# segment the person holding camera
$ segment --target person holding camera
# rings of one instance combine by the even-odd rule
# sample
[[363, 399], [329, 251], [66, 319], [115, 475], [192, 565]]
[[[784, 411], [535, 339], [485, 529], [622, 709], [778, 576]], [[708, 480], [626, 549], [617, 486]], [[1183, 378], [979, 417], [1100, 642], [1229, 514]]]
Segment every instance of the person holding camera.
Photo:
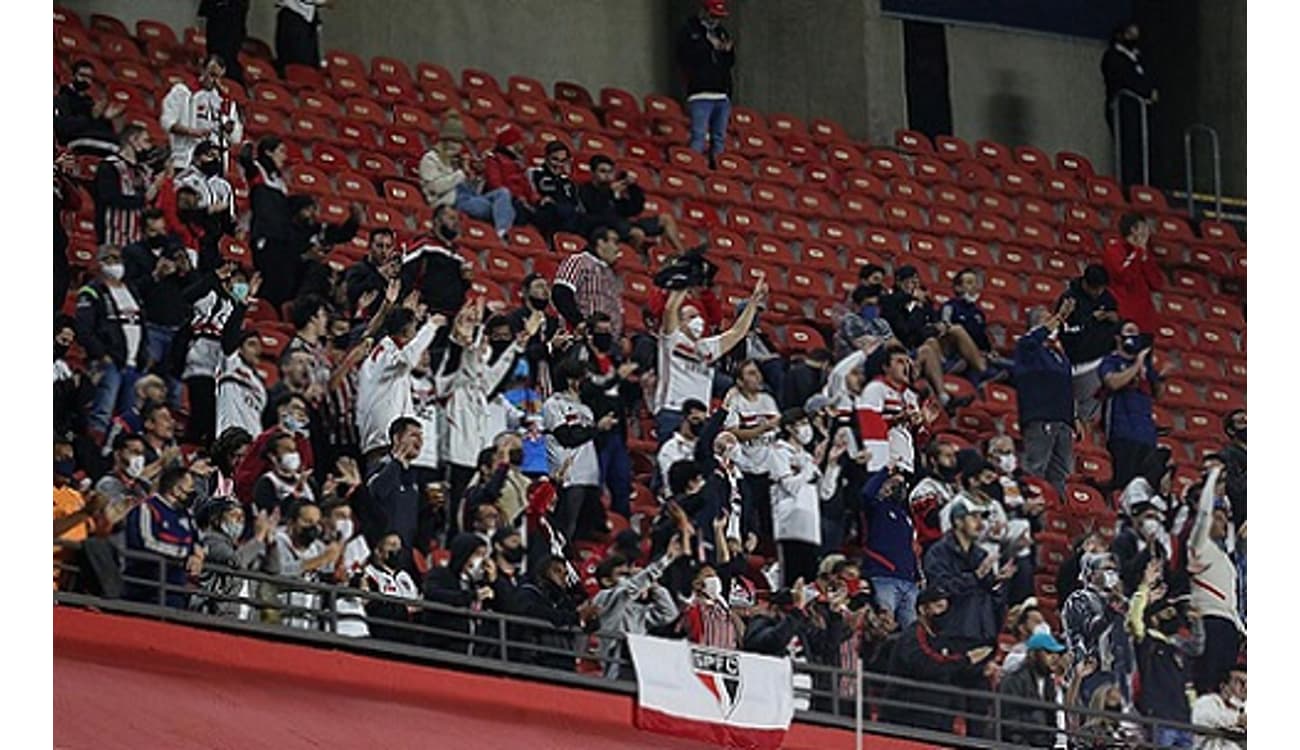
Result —
[[677, 429], [683, 418], [683, 405], [687, 400], [694, 399], [707, 404], [711, 398], [716, 362], [742, 341], [752, 325], [758, 309], [767, 300], [768, 286], [765, 277], [760, 276], [747, 305], [730, 329], [717, 335], [704, 338], [705, 321], [697, 307], [683, 304], [687, 293], [686, 288], [676, 288], [669, 294], [660, 330], [656, 430], [657, 440], [661, 446]]
[[617, 170], [614, 161], [606, 155], [598, 154], [589, 159], [593, 179], [579, 188], [579, 197], [590, 221], [610, 225], [617, 231], [622, 241], [627, 242], [640, 252], [648, 245], [648, 238], [664, 237], [678, 253], [685, 251], [674, 216], [670, 212], [644, 217], [645, 193], [637, 183], [637, 176], [625, 170]]
[[1112, 487], [1122, 489], [1136, 476], [1141, 474], [1157, 447], [1157, 429], [1152, 411], [1154, 400], [1160, 396], [1161, 380], [1168, 368], [1167, 364], [1158, 370], [1152, 363], [1152, 336], [1140, 332], [1139, 323], [1127, 319], [1122, 325], [1115, 352], [1103, 359], [1099, 369], [1104, 395], [1103, 411], [1107, 440], [1107, 447], [1112, 459], [1113, 471]]

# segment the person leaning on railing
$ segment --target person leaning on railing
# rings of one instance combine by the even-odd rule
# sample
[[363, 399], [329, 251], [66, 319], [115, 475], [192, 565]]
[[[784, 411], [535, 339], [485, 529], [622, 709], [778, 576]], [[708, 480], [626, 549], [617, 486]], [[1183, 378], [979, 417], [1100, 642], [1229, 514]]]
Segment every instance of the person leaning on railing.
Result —
[[244, 542], [245, 510], [231, 499], [217, 499], [199, 510], [201, 530], [200, 538], [206, 553], [205, 566], [199, 576], [199, 585], [203, 592], [216, 596], [196, 595], [191, 602], [191, 608], [214, 614], [237, 617], [242, 620], [251, 620], [253, 609], [246, 601], [230, 601], [231, 598], [250, 599], [257, 584], [233, 573], [217, 572], [212, 565], [242, 570], [254, 570], [273, 575], [280, 574], [279, 554], [274, 550], [276, 528], [279, 518], [278, 508], [269, 515], [264, 511], [258, 511], [254, 520], [254, 533]]
[[539, 651], [516, 651], [520, 660], [563, 671], [575, 671], [574, 628], [590, 630], [598, 625], [600, 608], [593, 602], [582, 603], [586, 595], [580, 584], [570, 584], [568, 577], [568, 560], [559, 556], [550, 556], [541, 564], [536, 566], [531, 581], [519, 585], [512, 603], [512, 614], [548, 621], [554, 627], [528, 626], [515, 626], [513, 639], [539, 646], [567, 651], [569, 655]]

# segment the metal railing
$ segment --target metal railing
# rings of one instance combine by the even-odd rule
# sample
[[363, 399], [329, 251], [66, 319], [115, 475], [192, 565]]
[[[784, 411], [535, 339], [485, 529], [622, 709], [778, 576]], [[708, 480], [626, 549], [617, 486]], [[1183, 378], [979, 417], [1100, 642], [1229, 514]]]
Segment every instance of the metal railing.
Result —
[[1193, 123], [1184, 130], [1184, 153], [1188, 211], [1189, 216], [1196, 218], [1194, 194], [1195, 190], [1193, 150], [1195, 133], [1208, 134], [1210, 139], [1213, 169], [1215, 213], [1216, 219], [1222, 220], [1223, 208], [1221, 157], [1219, 138], [1217, 130], [1203, 123]]
[[[126, 551], [125, 560], [157, 562], [157, 577], [122, 576], [124, 584], [148, 591], [148, 601], [106, 598], [65, 590], [55, 591], [54, 602], [235, 632], [285, 639], [416, 662], [494, 672], [623, 694], [635, 694], [632, 665], [620, 644], [610, 657], [591, 647], [596, 633], [573, 627], [556, 627], [546, 620], [489, 610], [478, 611], [416, 599], [408, 599], [347, 587], [207, 564], [203, 571], [275, 589], [276, 597], [230, 595], [167, 581], [167, 565], [156, 555]], [[1152, 735], [1156, 727], [1187, 731], [1197, 737], [1226, 737], [1246, 747], [1244, 736], [1127, 713], [1117, 714], [863, 671], [860, 662], [856, 671], [798, 661], [792, 666], [808, 687], [795, 687], [796, 698], [809, 707], [796, 713], [800, 720], [854, 731], [860, 744], [863, 731], [955, 747], [1006, 748], [1025, 747], [1011, 740], [1019, 733], [1069, 737], [1070, 747], [1113, 747], [1079, 726], [1092, 719], [1108, 722], [1126, 735], [1122, 747], [1157, 748]], [[397, 638], [359, 637], [339, 634], [339, 621], [354, 616], [338, 610], [338, 602], [347, 600], [401, 606], [417, 612], [408, 621], [364, 615], [367, 625], [406, 635]], [[204, 611], [208, 604], [248, 605], [253, 612], [279, 614], [246, 619]], [[477, 622], [480, 628], [454, 629], [424, 622], [426, 614]], [[929, 715], [917, 725], [889, 721], [890, 709], [904, 709], [914, 718]], [[1053, 724], [1030, 723], [1007, 714], [1044, 711]], [[55, 560], [65, 579], [74, 584], [80, 570], [74, 562]], [[310, 595], [319, 606], [288, 604], [289, 593]], [[897, 691], [924, 692], [923, 701], [897, 699]], [[620, 664], [620, 679], [604, 677], [606, 665]], [[552, 640], [571, 638], [571, 649], [540, 642], [546, 637]], [[952, 725], [957, 717], [965, 721], [966, 734], [955, 734]], [[169, 597], [185, 597], [186, 607], [168, 606]], [[315, 624], [310, 628], [285, 625], [285, 619]], [[576, 668], [579, 661], [597, 666], [584, 672]], [[1066, 728], [1055, 727], [1058, 712], [1064, 715]], [[555, 664], [570, 660], [574, 669], [558, 668]], [[76, 548], [76, 544], [55, 541], [58, 546]]]
[[1139, 107], [1142, 168], [1142, 185], [1150, 184], [1149, 159], [1149, 145], [1148, 100], [1130, 89], [1121, 89], [1110, 103], [1112, 114], [1112, 125], [1114, 132], [1114, 164], [1116, 180], [1123, 182], [1123, 129], [1122, 104], [1125, 98], [1134, 100]]

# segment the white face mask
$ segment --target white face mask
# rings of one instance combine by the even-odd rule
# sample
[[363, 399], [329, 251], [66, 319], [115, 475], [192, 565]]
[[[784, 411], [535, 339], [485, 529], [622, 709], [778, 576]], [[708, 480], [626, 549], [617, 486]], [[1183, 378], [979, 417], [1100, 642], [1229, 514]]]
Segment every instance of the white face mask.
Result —
[[115, 280], [120, 280], [124, 277], [125, 271], [125, 266], [120, 263], [114, 263], [112, 264], [106, 264], [102, 266], [102, 271], [106, 277]]
[[813, 440], [814, 435], [813, 428], [807, 424], [800, 424], [795, 430], [795, 435], [796, 439], [800, 444], [805, 446]]
[[1165, 531], [1159, 520], [1155, 518], [1148, 517], [1142, 520], [1140, 528], [1144, 535], [1150, 537], [1158, 537]]
[[1017, 468], [1017, 458], [1015, 454], [1003, 454], [998, 457], [997, 462], [998, 466], [1005, 474], [1013, 474]]
[[467, 574], [472, 581], [478, 581], [482, 579], [484, 575], [483, 571], [484, 563], [484, 558], [479, 557], [474, 559], [473, 559], [467, 569]]
[[297, 472], [301, 467], [301, 457], [298, 452], [295, 451], [285, 454], [280, 457], [278, 461], [279, 467], [282, 471], [289, 473]]
[[721, 579], [717, 576], [709, 576], [703, 579], [704, 588], [704, 592], [707, 597], [714, 600], [719, 600], [721, 596], [722, 586]]
[[132, 478], [139, 478], [141, 475], [145, 466], [145, 457], [141, 454], [137, 454], [130, 459], [126, 468], [126, 474]]
[[973, 303], [977, 302], [980, 296], [979, 292], [973, 292], [971, 293], [967, 293], [963, 295], [964, 299], [969, 302]]
[[698, 338], [703, 334], [705, 327], [705, 323], [702, 317], [697, 316], [689, 320], [686, 326], [688, 331], [693, 337]]
[[1120, 580], [1118, 572], [1113, 569], [1107, 569], [1102, 572], [1102, 586], [1103, 590], [1110, 591], [1115, 589], [1119, 584]]
[[232, 539], [238, 540], [243, 536], [244, 526], [243, 522], [223, 521], [220, 528], [222, 532]]
[[352, 537], [354, 529], [352, 519], [347, 518], [336, 521], [335, 526], [341, 540], [347, 540]]

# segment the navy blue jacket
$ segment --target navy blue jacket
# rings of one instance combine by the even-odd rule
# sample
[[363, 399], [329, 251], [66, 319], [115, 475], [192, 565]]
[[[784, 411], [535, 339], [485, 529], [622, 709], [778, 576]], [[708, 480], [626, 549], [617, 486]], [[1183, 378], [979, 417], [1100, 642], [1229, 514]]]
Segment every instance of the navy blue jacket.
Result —
[[971, 302], [962, 297], [956, 297], [945, 303], [941, 310], [941, 319], [948, 324], [960, 324], [970, 336], [981, 352], [991, 351], [992, 347], [987, 334], [987, 325], [985, 316], [977, 302]]
[[1074, 396], [1071, 364], [1062, 349], [1049, 341], [1047, 328], [1039, 326], [1017, 340], [1014, 356], [1014, 380], [1016, 384], [1020, 426], [1022, 430], [1030, 423], [1038, 421], [1072, 424], [1074, 417]]
[[912, 546], [914, 535], [913, 523], [908, 505], [908, 493], [904, 491], [896, 492], [893, 497], [886, 499], [878, 498], [878, 492], [888, 475], [888, 471], [879, 471], [868, 479], [862, 492], [863, 510], [866, 520], [866, 541], [862, 570], [863, 576], [868, 578], [877, 577], [893, 578], [913, 582], [917, 581], [918, 562]]
[[925, 552], [924, 567], [928, 586], [940, 586], [949, 593], [950, 610], [939, 622], [940, 634], [962, 644], [970, 643], [991, 644], [996, 641], [1006, 611], [1005, 586], [999, 586], [995, 576], [990, 573], [978, 579], [975, 572], [989, 553], [975, 543], [963, 553], [951, 530]]
[[1153, 368], [1149, 367], [1146, 383], [1136, 377], [1125, 387], [1117, 391], [1110, 391], [1103, 386], [1106, 375], [1121, 371], [1131, 366], [1133, 361], [1113, 352], [1103, 359], [1099, 369], [1099, 376], [1104, 380], [1102, 389], [1105, 393], [1104, 416], [1108, 440], [1125, 440], [1153, 446], [1158, 438], [1153, 414], [1154, 388], [1159, 380]]
[[128, 559], [125, 568], [126, 577], [143, 579], [152, 583], [128, 583], [127, 598], [157, 604], [159, 565], [165, 568], [164, 579], [170, 588], [165, 597], [167, 607], [186, 608], [189, 596], [181, 590], [189, 579], [184, 567], [193, 550], [196, 537], [194, 523], [188, 508], [174, 506], [155, 495], [130, 511], [123, 522], [125, 529], [127, 550], [138, 553], [150, 553], [156, 556], [156, 560]]

